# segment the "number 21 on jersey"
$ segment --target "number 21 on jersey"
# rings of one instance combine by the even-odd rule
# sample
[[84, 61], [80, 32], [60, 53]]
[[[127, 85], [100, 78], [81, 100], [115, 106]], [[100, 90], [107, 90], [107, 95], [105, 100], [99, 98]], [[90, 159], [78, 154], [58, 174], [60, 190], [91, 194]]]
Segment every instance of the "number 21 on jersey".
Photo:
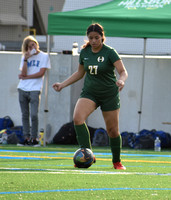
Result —
[[92, 65], [94, 66], [90, 65], [89, 64], [88, 68], [90, 71], [91, 76], [92, 75], [96, 75], [97, 73], [98, 65]]

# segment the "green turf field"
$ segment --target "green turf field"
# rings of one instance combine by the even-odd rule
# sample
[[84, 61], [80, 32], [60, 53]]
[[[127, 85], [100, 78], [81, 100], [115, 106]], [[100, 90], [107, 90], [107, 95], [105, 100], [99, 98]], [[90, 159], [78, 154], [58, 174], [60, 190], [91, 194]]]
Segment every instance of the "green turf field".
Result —
[[101, 200], [132, 200], [136, 199], [149, 200], [157, 199], [158, 200], [171, 200], [171, 152], [168, 150], [157, 153], [153, 151], [144, 151], [128, 149], [129, 150], [122, 150], [122, 163], [127, 167], [126, 171], [112, 169], [111, 155], [109, 147], [100, 148], [100, 147], [92, 148], [96, 157], [97, 162], [87, 169], [78, 169], [73, 167], [73, 154], [78, 147], [76, 146], [56, 146], [50, 145], [46, 147], [32, 148], [34, 147], [17, 147], [13, 145], [5, 145], [0, 147], [0, 200], [48, 200], [95, 200], [93, 199]]

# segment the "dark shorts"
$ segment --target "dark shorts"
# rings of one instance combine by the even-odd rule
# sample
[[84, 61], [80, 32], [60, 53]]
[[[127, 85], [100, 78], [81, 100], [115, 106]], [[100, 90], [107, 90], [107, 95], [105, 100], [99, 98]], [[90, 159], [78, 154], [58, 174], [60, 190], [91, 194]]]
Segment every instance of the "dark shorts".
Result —
[[120, 100], [119, 93], [116, 94], [118, 95], [114, 95], [106, 96], [104, 95], [99, 97], [90, 93], [83, 91], [82, 91], [80, 95], [80, 98], [87, 98], [95, 102], [98, 108], [100, 105], [101, 110], [104, 111], [109, 111], [116, 110], [120, 108]]

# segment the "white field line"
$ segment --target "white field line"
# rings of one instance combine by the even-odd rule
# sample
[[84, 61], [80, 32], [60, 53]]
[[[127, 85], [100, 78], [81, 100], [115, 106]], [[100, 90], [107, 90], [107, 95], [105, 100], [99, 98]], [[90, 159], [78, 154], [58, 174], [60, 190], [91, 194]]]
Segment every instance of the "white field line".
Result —
[[92, 174], [106, 174], [106, 175], [110, 174], [117, 175], [154, 175], [167, 176], [171, 176], [171, 173], [164, 173], [146, 172], [128, 172], [122, 171], [124, 172], [118, 171], [119, 172], [105, 171], [99, 171], [79, 170], [81, 169], [76, 170], [58, 169], [39, 169], [21, 168], [0, 168], [2, 170], [11, 170], [9, 171], [0, 171], [0, 173], [34, 173], [42, 173], [59, 174]]

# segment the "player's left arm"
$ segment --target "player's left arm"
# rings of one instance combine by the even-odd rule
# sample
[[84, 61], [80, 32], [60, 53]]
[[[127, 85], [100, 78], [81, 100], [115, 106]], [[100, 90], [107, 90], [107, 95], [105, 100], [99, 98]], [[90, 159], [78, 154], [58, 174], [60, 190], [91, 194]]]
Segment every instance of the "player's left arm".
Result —
[[24, 76], [20, 79], [29, 79], [42, 78], [40, 77], [44, 76], [45, 72], [46, 72], [47, 68], [41, 68], [40, 71], [34, 74]]
[[119, 75], [119, 77], [116, 83], [116, 84], [119, 88], [119, 90], [120, 92], [123, 88], [125, 84], [126, 78], [127, 80], [128, 75], [127, 71], [122, 61], [123, 60], [117, 60], [117, 61], [113, 63], [113, 64], [117, 71]]

